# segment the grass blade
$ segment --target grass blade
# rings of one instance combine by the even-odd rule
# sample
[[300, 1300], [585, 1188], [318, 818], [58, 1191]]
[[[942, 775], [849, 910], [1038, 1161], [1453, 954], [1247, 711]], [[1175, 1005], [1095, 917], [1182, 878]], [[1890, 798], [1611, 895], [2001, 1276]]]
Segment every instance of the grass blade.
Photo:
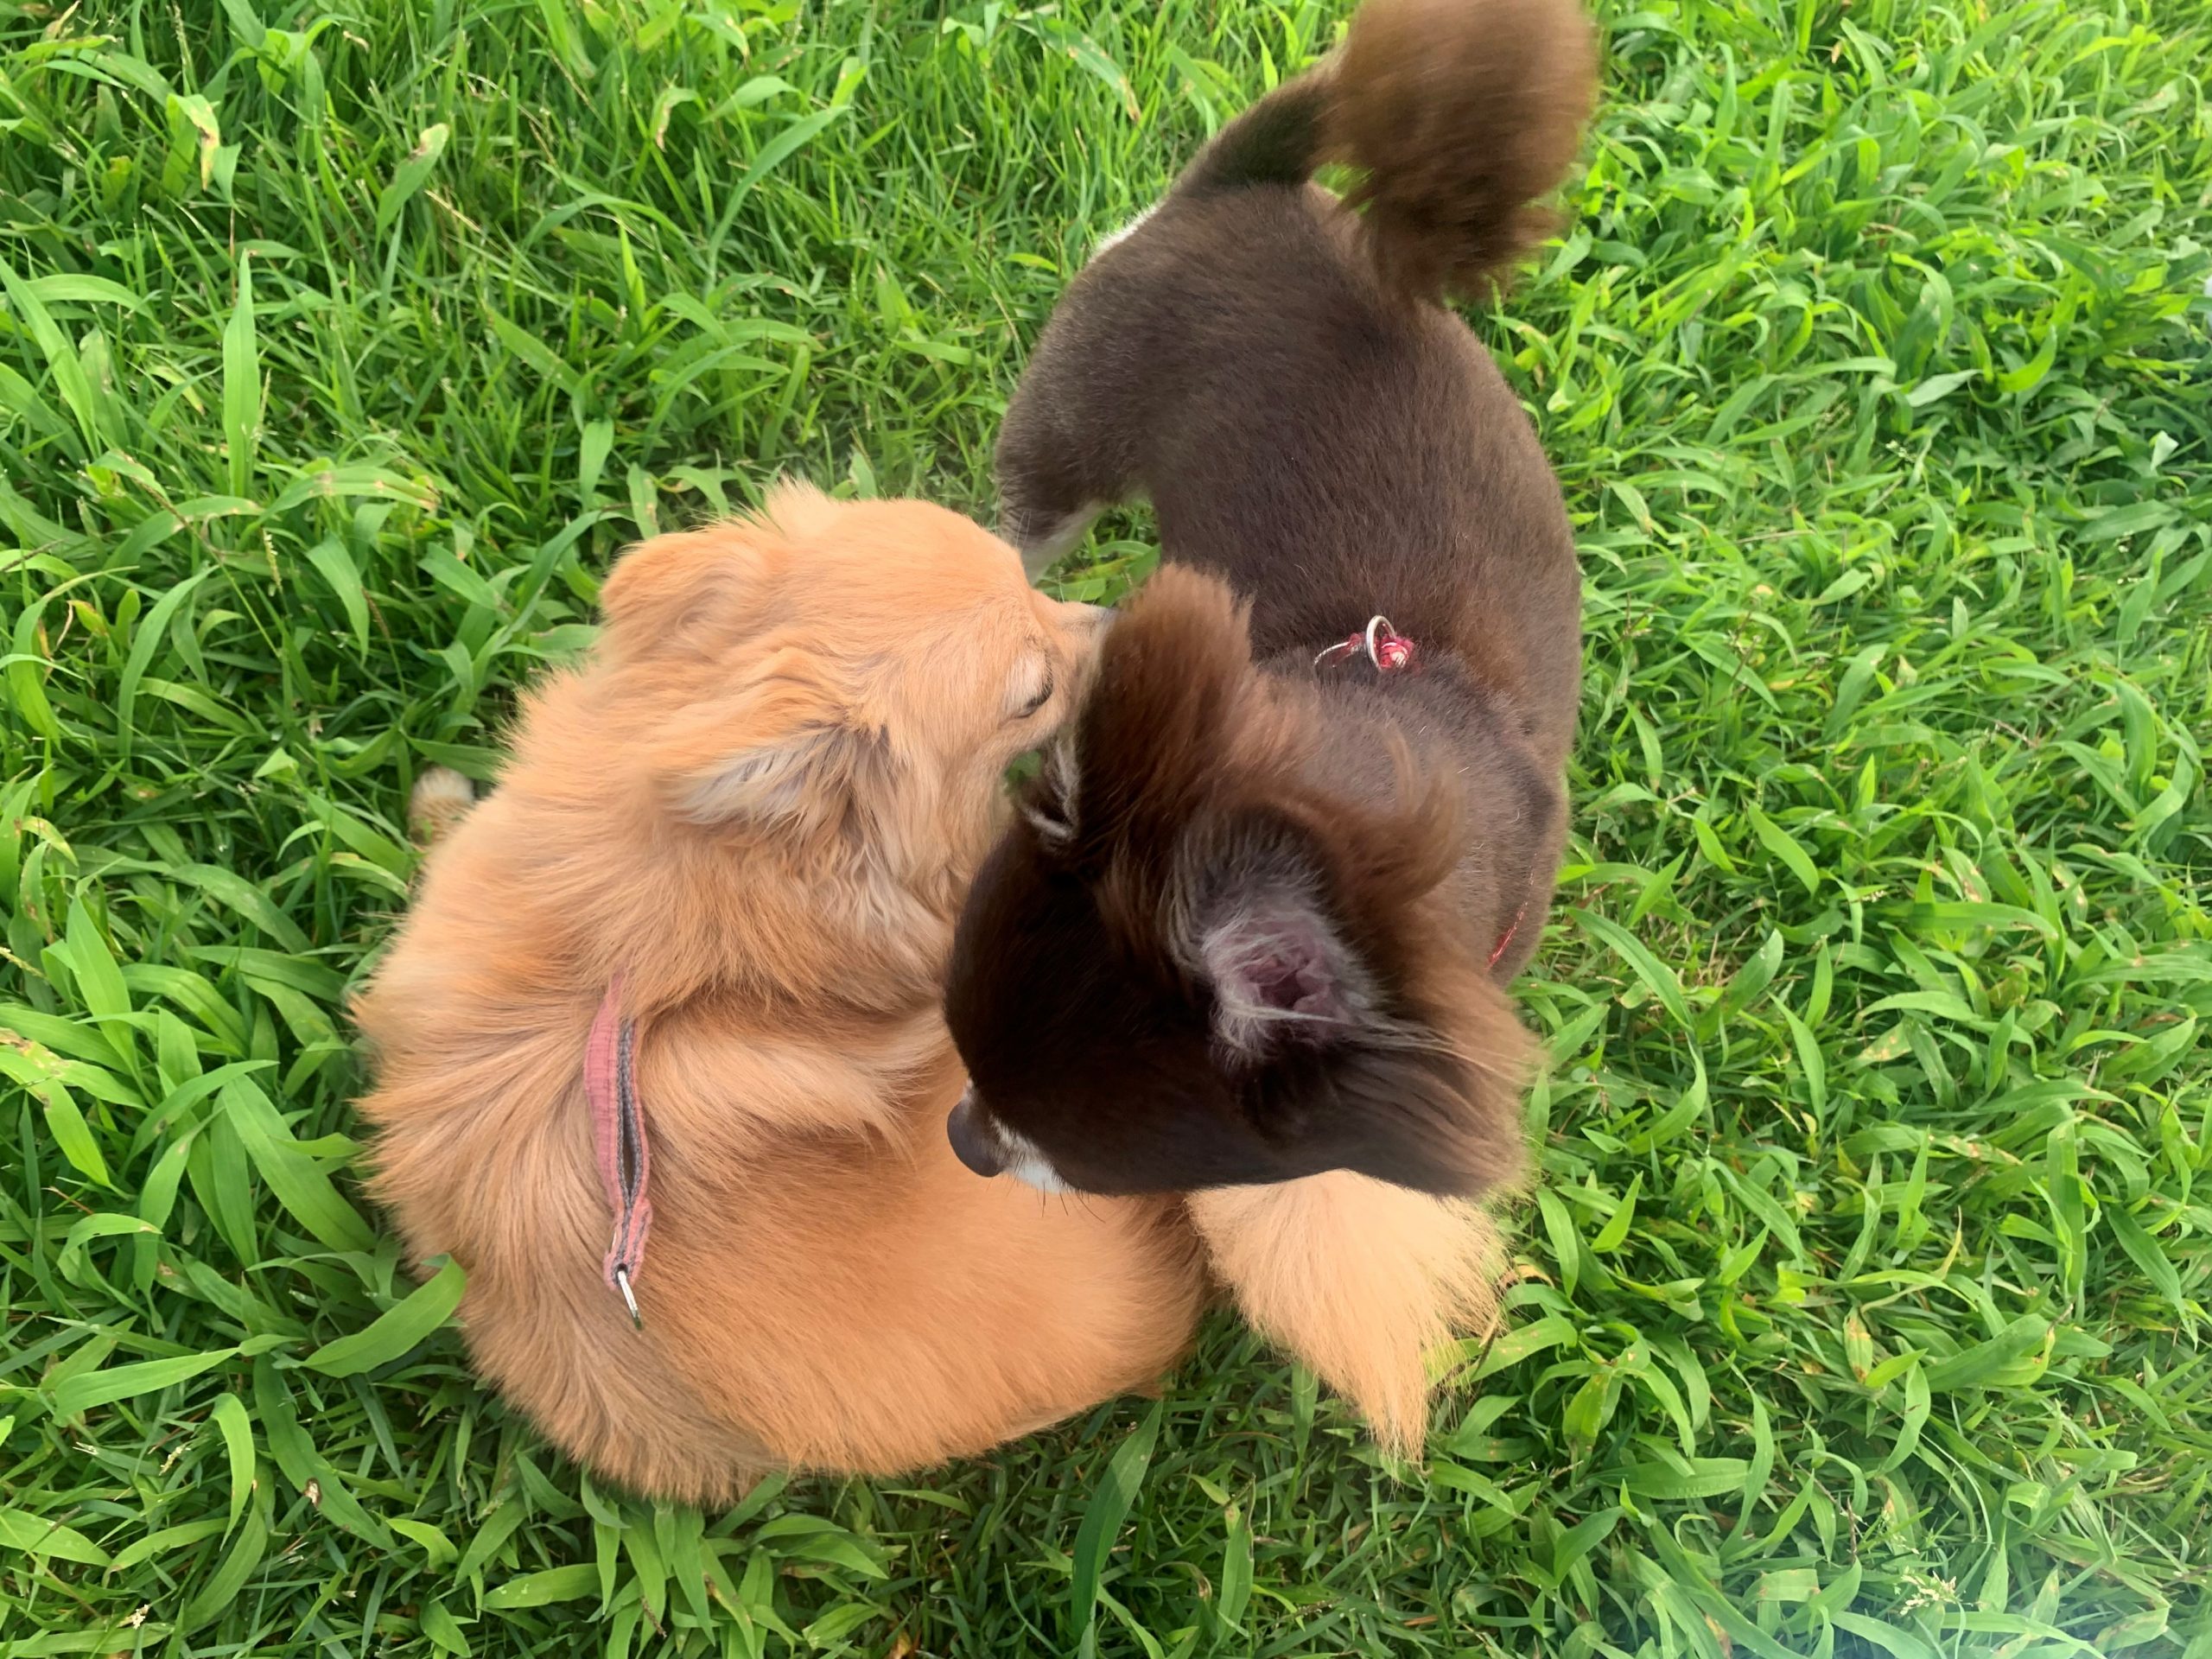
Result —
[[218, 1395], [209, 1416], [223, 1439], [228, 1464], [230, 1498], [225, 1535], [235, 1528], [251, 1494], [256, 1477], [257, 1463], [251, 1425], [242, 1401], [236, 1394], [226, 1392]]
[[1127, 1516], [1142, 1485], [1160, 1428], [1163, 1408], [1156, 1402], [1115, 1452], [1103, 1478], [1086, 1507], [1074, 1547], [1071, 1611], [1071, 1625], [1079, 1631], [1090, 1628], [1103, 1572]]
[[73, 1420], [92, 1408], [159, 1391], [193, 1378], [236, 1357], [234, 1349], [137, 1363], [72, 1376], [54, 1387], [52, 1396], [54, 1411], [62, 1420]]
[[99, 418], [100, 401], [75, 352], [54, 320], [35, 288], [22, 280], [6, 259], [0, 257], [0, 290], [4, 290], [15, 315], [28, 330], [82, 438], [81, 455], [93, 455], [106, 446]]
[[162, 594], [137, 628], [119, 683], [117, 709], [118, 733], [123, 758], [129, 758], [135, 731], [133, 715], [139, 687], [154, 658], [185, 603], [213, 571], [206, 568], [191, 575]]
[[350, 1376], [389, 1363], [404, 1356], [443, 1325], [459, 1305], [466, 1286], [466, 1274], [458, 1263], [448, 1260], [431, 1277], [363, 1330], [339, 1338], [316, 1350], [302, 1363], [330, 1376]]
[[412, 150], [397, 167], [391, 180], [380, 194], [376, 211], [375, 229], [379, 238], [389, 230], [407, 202], [425, 187], [451, 137], [451, 127], [442, 121], [422, 130]]
[[236, 298], [222, 338], [222, 411], [230, 494], [248, 499], [254, 471], [256, 442], [263, 397], [250, 253], [241, 253], [238, 258]]
[[0, 1548], [38, 1557], [105, 1567], [110, 1556], [79, 1531], [19, 1509], [0, 1508]]

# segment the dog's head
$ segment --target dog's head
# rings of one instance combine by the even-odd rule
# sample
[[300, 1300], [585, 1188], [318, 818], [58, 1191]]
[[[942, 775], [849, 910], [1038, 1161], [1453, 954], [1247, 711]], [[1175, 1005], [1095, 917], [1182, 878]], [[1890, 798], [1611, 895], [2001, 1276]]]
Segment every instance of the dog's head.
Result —
[[836, 502], [803, 485], [775, 488], [760, 516], [651, 540], [626, 556], [604, 584], [602, 658], [633, 738], [615, 764], [643, 769], [646, 792], [672, 831], [769, 840], [786, 849], [820, 848], [835, 858], [880, 860], [906, 879], [957, 890], [988, 845], [1004, 767], [1054, 732], [1074, 707], [1094, 658], [1104, 612], [1052, 600], [1028, 588], [1014, 550], [959, 515], [918, 501]]
[[1108, 637], [1087, 706], [1023, 793], [1020, 819], [978, 873], [957, 932], [946, 1014], [972, 1083], [950, 1127], [957, 1149], [979, 1173], [1006, 1170], [1043, 1187], [1120, 1193], [1281, 1180], [1340, 1167], [1432, 1192], [1480, 1193], [1514, 1178], [1522, 1159], [1516, 1099], [1527, 1039], [1473, 941], [1431, 897], [1459, 861], [1461, 803], [1455, 785], [1423, 780], [1402, 751], [1384, 799], [1332, 785], [1312, 696], [1255, 669], [1245, 617], [1217, 580], [1173, 566], [1162, 569]]

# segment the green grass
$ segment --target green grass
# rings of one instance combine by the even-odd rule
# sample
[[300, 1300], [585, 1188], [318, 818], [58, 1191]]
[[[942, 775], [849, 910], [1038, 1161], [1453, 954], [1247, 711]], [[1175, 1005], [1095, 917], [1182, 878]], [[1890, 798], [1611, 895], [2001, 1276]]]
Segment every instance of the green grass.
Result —
[[[409, 1304], [404, 1267], [352, 1185], [353, 1059], [342, 1005], [406, 897], [405, 789], [430, 760], [489, 776], [513, 685], [587, 640], [598, 575], [626, 541], [750, 500], [776, 470], [988, 512], [988, 447], [1023, 349], [1090, 241], [1151, 198], [1211, 124], [1334, 38], [1340, 5], [802, 6], [769, 0], [52, 1], [0, 15], [0, 1654], [823, 1654], [2211, 1655], [2212, 918], [2212, 368], [2207, 1], [1663, 0], [1610, 14], [1609, 92], [1568, 235], [1504, 308], [1474, 317], [1542, 426], [1585, 549], [1590, 639], [1572, 866], [1523, 999], [1554, 1058], [1529, 1114], [1543, 1159], [1503, 1335], [1471, 1346], [1422, 1467], [1384, 1468], [1343, 1409], [1224, 1319], [1167, 1393], [914, 1484], [773, 1483], [724, 1516], [639, 1505], [595, 1491], [469, 1382], [441, 1282]], [[1114, 590], [1149, 556], [1138, 517], [1112, 519], [1071, 591]]]

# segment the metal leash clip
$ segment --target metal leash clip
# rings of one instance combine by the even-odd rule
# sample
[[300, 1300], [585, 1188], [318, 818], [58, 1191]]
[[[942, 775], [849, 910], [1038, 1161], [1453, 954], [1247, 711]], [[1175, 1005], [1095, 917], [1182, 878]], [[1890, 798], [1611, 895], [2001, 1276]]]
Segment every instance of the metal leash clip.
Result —
[[634, 1329], [642, 1331], [642, 1315], [631, 1287], [628, 1267], [626, 1263], [614, 1268], [613, 1277], [627, 1308]]

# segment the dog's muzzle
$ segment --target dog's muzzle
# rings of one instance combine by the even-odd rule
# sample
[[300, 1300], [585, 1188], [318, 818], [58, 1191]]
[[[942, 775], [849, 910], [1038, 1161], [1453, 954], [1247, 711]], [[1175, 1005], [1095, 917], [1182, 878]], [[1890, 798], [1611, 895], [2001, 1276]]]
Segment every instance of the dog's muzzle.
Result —
[[978, 1101], [971, 1084], [950, 1114], [947, 1124], [948, 1138], [954, 1152], [963, 1164], [976, 1175], [987, 1178], [997, 1177], [1006, 1167], [1006, 1156], [996, 1133]]

